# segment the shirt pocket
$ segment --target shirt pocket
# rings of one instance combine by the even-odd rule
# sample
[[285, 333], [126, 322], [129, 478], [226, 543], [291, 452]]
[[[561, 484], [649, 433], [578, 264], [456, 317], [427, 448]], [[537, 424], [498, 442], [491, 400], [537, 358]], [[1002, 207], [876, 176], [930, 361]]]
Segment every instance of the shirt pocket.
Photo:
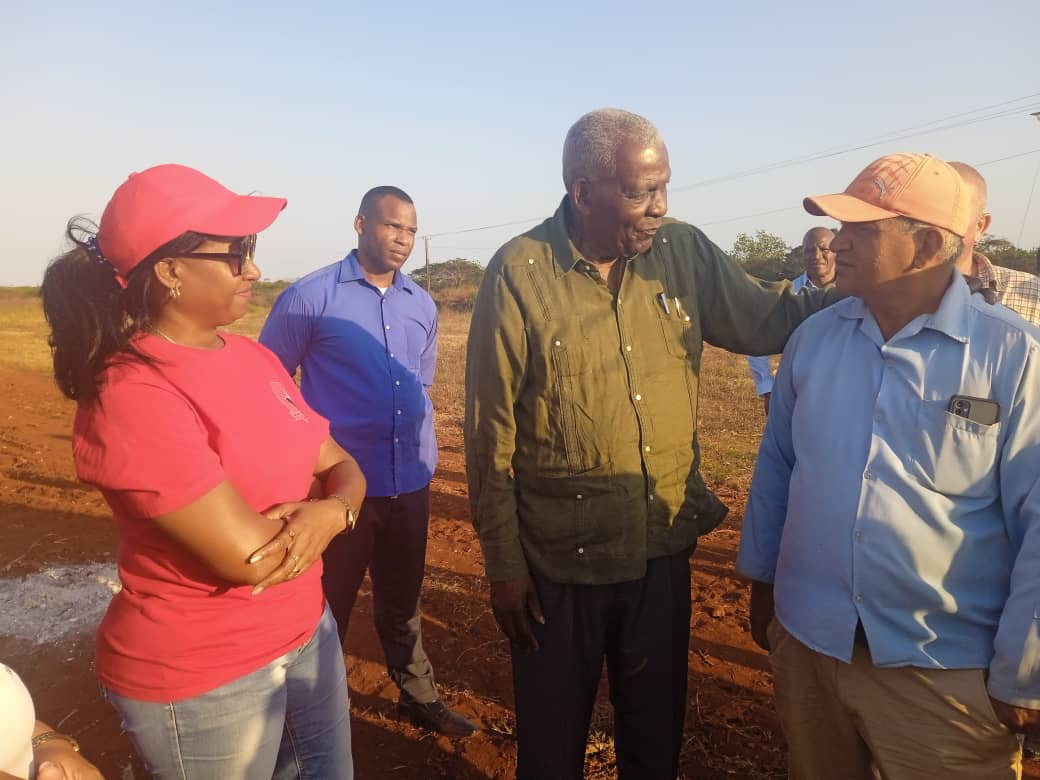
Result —
[[617, 520], [615, 495], [617, 490], [613, 463], [607, 462], [580, 474], [558, 477], [549, 477], [538, 474], [524, 475], [518, 497], [523, 523], [524, 536], [543, 554], [575, 553], [578, 548], [595, 542], [605, 531], [598, 524]]
[[908, 460], [908, 466], [913, 476], [925, 486], [939, 493], [952, 496], [981, 497], [995, 494], [997, 490], [997, 459], [1000, 437], [1000, 422], [986, 425], [947, 412], [945, 401], [920, 401], [917, 413], [917, 430], [914, 435], [918, 442]]
[[536, 436], [539, 442], [538, 462], [547, 467], [565, 465], [566, 472], [575, 475], [602, 464], [605, 459], [605, 453], [598, 452], [596, 431], [593, 424], [592, 403], [595, 390], [591, 378], [594, 362], [589, 341], [585, 338], [582, 320], [577, 317], [564, 317], [547, 322], [538, 332], [529, 334], [538, 367], [544, 367], [546, 379], [545, 396], [548, 402], [544, 419]]
[[579, 317], [565, 317], [551, 322], [551, 327], [547, 327], [542, 337], [544, 342], [540, 347], [548, 359], [553, 376], [558, 381], [570, 377], [581, 376], [590, 370], [589, 347], [583, 331], [582, 322]]
[[667, 353], [674, 357], [683, 358], [699, 353], [699, 348], [692, 343], [696, 340], [694, 317], [696, 301], [693, 295], [667, 296], [663, 301], [658, 297], [656, 309], [663, 340]]

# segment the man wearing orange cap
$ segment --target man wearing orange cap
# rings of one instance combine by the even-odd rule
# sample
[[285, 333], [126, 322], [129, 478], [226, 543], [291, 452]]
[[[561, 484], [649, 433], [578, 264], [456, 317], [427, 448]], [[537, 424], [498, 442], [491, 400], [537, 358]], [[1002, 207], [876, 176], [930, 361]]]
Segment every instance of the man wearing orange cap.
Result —
[[951, 166], [929, 155], [901, 154], [880, 158], [865, 169], [843, 193], [805, 199], [806, 211], [835, 218], [843, 224], [830, 246], [836, 252], [837, 288], [850, 297], [808, 319], [791, 337], [781, 361], [747, 507], [737, 567], [752, 580], [751, 625], [755, 641], [770, 651], [777, 706], [788, 743], [790, 778], [988, 779], [1020, 777], [1021, 759], [1012, 729], [1040, 734], [1040, 505], [1040, 331], [1014, 313], [971, 296], [955, 264], [973, 224], [972, 200], [963, 179]]

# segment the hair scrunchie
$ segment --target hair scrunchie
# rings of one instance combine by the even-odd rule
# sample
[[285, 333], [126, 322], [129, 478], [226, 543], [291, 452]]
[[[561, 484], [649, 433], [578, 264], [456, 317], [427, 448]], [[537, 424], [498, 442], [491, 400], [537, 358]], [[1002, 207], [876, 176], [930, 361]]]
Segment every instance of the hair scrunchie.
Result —
[[109, 268], [114, 275], [117, 282], [121, 288], [126, 289], [127, 284], [124, 278], [119, 272], [107, 259], [102, 252], [98, 243], [96, 235], [91, 235], [86, 238], [84, 245], [86, 250], [93, 260]]

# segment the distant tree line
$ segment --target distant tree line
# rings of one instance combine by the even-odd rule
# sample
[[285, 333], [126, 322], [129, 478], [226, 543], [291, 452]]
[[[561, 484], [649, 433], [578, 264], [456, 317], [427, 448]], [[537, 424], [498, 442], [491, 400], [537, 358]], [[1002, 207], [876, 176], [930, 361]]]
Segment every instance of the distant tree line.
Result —
[[1038, 270], [1037, 248], [1028, 250], [1017, 247], [1009, 241], [1001, 238], [986, 236], [976, 244], [976, 250], [987, 256], [994, 264], [1018, 270], [1036, 274]]
[[[730, 253], [750, 275], [770, 281], [795, 278], [803, 272], [801, 246], [789, 247], [781, 237], [760, 229], [752, 236], [746, 233], [739, 233]], [[1037, 273], [1037, 249], [1022, 249], [1003, 238], [987, 236], [976, 244], [976, 251], [986, 255], [994, 264], [1031, 273]]]

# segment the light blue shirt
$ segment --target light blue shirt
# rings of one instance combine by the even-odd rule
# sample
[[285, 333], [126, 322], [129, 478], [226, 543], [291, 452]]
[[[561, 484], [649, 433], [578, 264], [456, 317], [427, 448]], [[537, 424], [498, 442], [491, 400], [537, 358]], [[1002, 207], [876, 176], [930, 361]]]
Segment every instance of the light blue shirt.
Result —
[[[994, 698], [1020, 706], [1040, 708], [1040, 360], [1037, 329], [1003, 306], [990, 306], [970, 292], [957, 273], [936, 312], [915, 318], [886, 343], [862, 299], [848, 298], [806, 320], [791, 337], [780, 364], [745, 515], [737, 567], [746, 577], [775, 584], [776, 617], [794, 637], [814, 650], [849, 663], [857, 624], [862, 621], [874, 663], [881, 667], [990, 668], [989, 689]], [[1000, 421], [990, 426], [950, 414], [947, 408], [954, 394], [994, 400], [1000, 405]]]
[[383, 293], [366, 280], [354, 250], [344, 259], [309, 274], [288, 287], [276, 300], [258, 340], [274, 352], [291, 375], [302, 366], [301, 392], [309, 405], [329, 420], [332, 437], [357, 460], [367, 480], [369, 496], [393, 496], [421, 489], [430, 483], [438, 458], [429, 388], [433, 382], [436, 362], [438, 317], [436, 306], [428, 294], [403, 273], [396, 272], [391, 286]]
[[[774, 380], [769, 356], [749, 356], [747, 359], [752, 378], [755, 383], [756, 393], [760, 396], [772, 393]], [[794, 292], [799, 293], [803, 288], [812, 289], [818, 289], [809, 279], [807, 273], [804, 273], [792, 280], [791, 287]]]

